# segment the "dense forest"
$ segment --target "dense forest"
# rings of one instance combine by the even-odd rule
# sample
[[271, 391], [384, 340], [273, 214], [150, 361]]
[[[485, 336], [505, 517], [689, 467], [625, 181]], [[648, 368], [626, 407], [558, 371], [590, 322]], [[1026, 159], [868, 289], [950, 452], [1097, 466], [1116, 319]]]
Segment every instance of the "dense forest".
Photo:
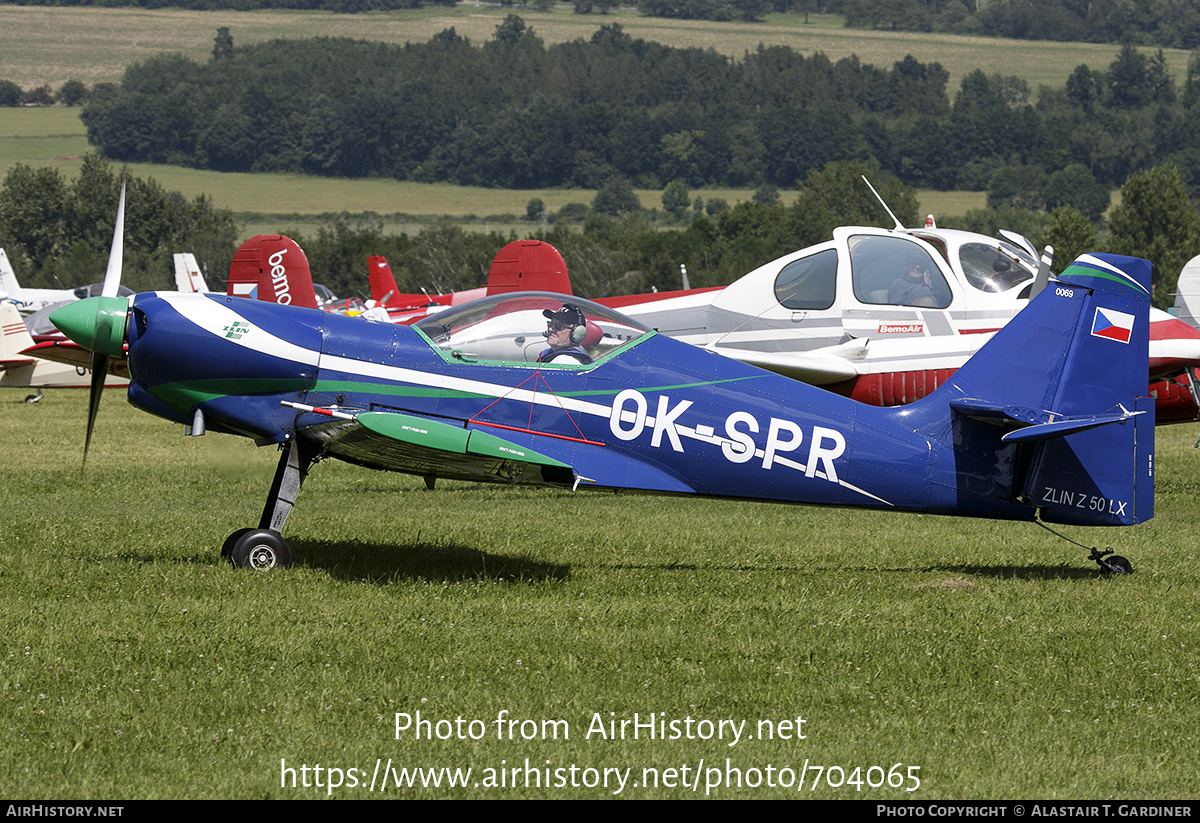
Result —
[[[644, 15], [688, 19], [756, 21], [769, 12], [794, 13], [806, 18], [815, 13], [841, 15], [847, 27], [917, 31], [933, 31], [1008, 38], [1149, 45], [1190, 50], [1200, 44], [1200, 8], [1194, 0], [974, 0], [639, 0], [622, 4], [616, 0], [562, 0], [579, 14], [604, 13], [622, 5], [633, 6]], [[310, 9], [347, 13], [414, 8], [431, 5], [455, 5], [456, 0], [0, 0], [30, 5], [140, 6], [147, 8], [172, 7], [203, 10]], [[558, 4], [557, 0], [497, 0], [497, 5], [547, 10]]]
[[944, 68], [907, 58], [888, 68], [800, 54], [787, 47], [762, 47], [735, 61], [709, 50], [680, 49], [632, 38], [617, 25], [601, 26], [590, 39], [546, 47], [520, 17], [511, 14], [480, 49], [449, 28], [425, 43], [400, 46], [343, 39], [277, 41], [240, 48], [219, 39], [212, 58], [202, 63], [174, 54], [131, 65], [119, 86], [93, 93], [83, 113], [90, 142], [112, 160], [168, 163], [225, 171], [288, 171], [351, 177], [370, 176], [504, 188], [597, 187], [617, 175], [642, 188], [660, 188], [677, 179], [691, 186], [790, 187], [831, 161], [864, 160], [916, 188], [999, 191], [997, 204], [1053, 206], [1066, 201], [1087, 213], [1134, 172], [1172, 161], [1194, 188], [1200, 181], [1200, 133], [1192, 127], [1200, 107], [1200, 72], [1192, 70], [1179, 90], [1161, 58], [1124, 46], [1105, 72], [1078, 66], [1064, 89], [1042, 89], [1034, 105], [1023, 81], [976, 71], [966, 77], [951, 101]]

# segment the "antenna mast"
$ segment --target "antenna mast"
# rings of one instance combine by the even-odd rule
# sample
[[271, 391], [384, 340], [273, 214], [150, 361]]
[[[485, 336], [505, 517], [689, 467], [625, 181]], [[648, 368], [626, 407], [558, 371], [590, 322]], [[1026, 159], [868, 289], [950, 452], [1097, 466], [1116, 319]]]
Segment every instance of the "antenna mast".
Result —
[[865, 176], [863, 174], [862, 178], [864, 182], [875, 196], [888, 214], [893, 220], [895, 224], [894, 229], [903, 231], [904, 227], [880, 195]]

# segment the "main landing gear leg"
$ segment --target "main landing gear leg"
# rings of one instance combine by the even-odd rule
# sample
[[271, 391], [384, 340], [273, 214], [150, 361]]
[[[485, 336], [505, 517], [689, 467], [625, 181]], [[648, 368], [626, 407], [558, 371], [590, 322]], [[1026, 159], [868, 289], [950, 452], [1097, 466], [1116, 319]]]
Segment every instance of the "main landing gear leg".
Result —
[[309, 470], [317, 455], [317, 447], [294, 437], [285, 446], [281, 453], [272, 485], [257, 529], [239, 529], [226, 538], [221, 555], [229, 558], [235, 566], [262, 570], [289, 566], [292, 561], [290, 548], [281, 533]]

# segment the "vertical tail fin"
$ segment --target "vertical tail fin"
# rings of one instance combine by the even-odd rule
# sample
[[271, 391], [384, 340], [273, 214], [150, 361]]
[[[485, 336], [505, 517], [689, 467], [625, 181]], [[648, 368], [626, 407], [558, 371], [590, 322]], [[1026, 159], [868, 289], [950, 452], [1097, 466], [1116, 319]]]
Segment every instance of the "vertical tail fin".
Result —
[[535, 290], [556, 292], [568, 295], [572, 293], [565, 262], [556, 248], [548, 243], [536, 240], [519, 240], [508, 243], [496, 255], [489, 269], [487, 288], [487, 296], [517, 291]]
[[209, 290], [193, 253], [177, 253], [173, 255], [176, 285], [178, 291], [186, 293], [208, 293]]
[[1200, 255], [1187, 261], [1181, 270], [1177, 283], [1177, 289], [1174, 307], [1174, 314], [1181, 320], [1196, 328], [1200, 328]]
[[376, 304], [385, 306], [395, 298], [399, 293], [397, 285], [386, 258], [382, 256], [368, 256], [369, 283], [371, 298]]
[[950, 401], [952, 434], [943, 442], [950, 453], [959, 497], [1004, 498], [1036, 507], [1045, 521], [1086, 525], [1130, 525], [1153, 516], [1154, 410], [1145, 385], [1149, 338], [1150, 262], [1111, 254], [1082, 255], [928, 400]]
[[0, 294], [9, 297], [17, 297], [20, 293], [21, 289], [15, 275], [15, 273], [4, 249], [0, 247]]
[[35, 344], [17, 309], [11, 302], [1, 302], [0, 307], [0, 371], [9, 366], [30, 364], [34, 362], [31, 357], [20, 353]]
[[249, 239], [237, 250], [231, 263], [226, 294], [238, 296], [256, 296], [261, 300], [312, 308], [319, 308], [307, 258], [297, 243], [286, 236], [278, 235], [259, 235]]

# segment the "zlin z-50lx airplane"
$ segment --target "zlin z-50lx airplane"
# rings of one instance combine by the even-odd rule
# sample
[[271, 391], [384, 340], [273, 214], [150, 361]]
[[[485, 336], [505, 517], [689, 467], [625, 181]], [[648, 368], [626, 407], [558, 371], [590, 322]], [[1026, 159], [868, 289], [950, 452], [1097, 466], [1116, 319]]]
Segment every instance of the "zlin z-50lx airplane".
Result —
[[[1132, 525], [1153, 516], [1154, 412], [1146, 391], [1150, 265], [1142, 259], [1085, 254], [935, 392], [916, 403], [892, 409], [869, 406], [666, 337], [606, 307], [570, 296], [524, 292], [498, 295], [442, 311], [413, 326], [378, 323], [314, 310], [220, 295], [148, 293], [118, 298], [124, 196], [103, 296], [71, 304], [54, 314], [55, 325], [93, 353], [92, 375], [104, 375], [106, 358], [128, 354], [131, 404], [190, 428], [240, 435], [281, 449], [276, 474], [258, 526], [233, 531], [222, 550], [238, 565], [263, 569], [291, 563], [291, 550], [281, 534], [308, 470], [322, 457], [421, 476], [589, 490], [704, 496], [1095, 526]], [[548, 362], [546, 345], [566, 331], [576, 356]], [[1093, 549], [1092, 558], [1109, 572], [1129, 571], [1129, 561]], [[89, 406], [85, 459], [102, 388], [96, 381]], [[588, 323], [604, 333], [588, 352], [581, 348]]]

